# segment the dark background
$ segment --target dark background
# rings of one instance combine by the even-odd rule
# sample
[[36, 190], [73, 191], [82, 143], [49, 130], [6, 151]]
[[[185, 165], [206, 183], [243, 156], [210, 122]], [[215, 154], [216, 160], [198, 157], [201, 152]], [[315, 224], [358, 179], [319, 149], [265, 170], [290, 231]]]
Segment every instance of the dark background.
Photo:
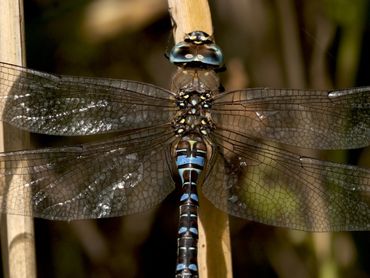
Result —
[[[332, 87], [345, 87], [370, 85], [370, 6], [367, 0], [212, 0], [211, 7], [216, 41], [223, 49], [228, 70], [221, 75], [226, 89], [263, 86], [325, 89]], [[168, 88], [174, 67], [165, 59], [164, 53], [173, 46], [167, 4], [165, 0], [99, 1], [75, 0], [26, 0], [25, 5], [25, 18], [27, 61], [28, 67], [59, 74], [80, 75], [119, 78], [144, 81]], [[94, 221], [55, 222], [35, 219], [38, 277], [173, 277], [176, 257], [177, 196], [174, 192], [159, 207], [147, 213], [124, 217]], [[231, 234], [234, 277], [370, 277], [370, 267], [368, 260], [370, 253], [370, 236], [369, 232], [315, 234], [272, 227], [231, 217]], [[370, 167], [370, 149], [347, 152], [328, 152], [319, 155], [327, 159]], [[43, 136], [31, 136], [35, 146], [50, 146], [78, 142], [83, 139], [77, 139]]]

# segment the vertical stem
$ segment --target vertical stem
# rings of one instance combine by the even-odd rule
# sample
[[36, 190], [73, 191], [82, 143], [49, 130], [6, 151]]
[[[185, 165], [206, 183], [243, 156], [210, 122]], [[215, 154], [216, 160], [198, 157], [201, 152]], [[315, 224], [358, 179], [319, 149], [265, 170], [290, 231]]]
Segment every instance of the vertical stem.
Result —
[[[29, 278], [36, 277], [33, 222], [31, 217], [27, 217], [16, 215], [2, 215], [1, 224], [1, 231], [2, 249], [4, 269], [4, 277], [20, 277]], [[20, 65], [24, 64], [24, 31], [23, 5], [22, 0], [0, 0], [0, 9], [1, 13], [0, 20], [0, 60], [6, 62]], [[0, 139], [1, 150], [24, 148], [28, 143], [29, 139], [25, 132], [23, 132], [5, 124], [1, 124], [0, 129], [1, 134]], [[5, 190], [5, 184], [9, 188], [16, 185], [18, 182], [15, 177], [11, 180], [1, 180], [0, 190]], [[29, 207], [29, 200], [24, 200], [25, 206]], [[0, 87], [0, 91], [6, 89]]]
[[[198, 259], [199, 273], [201, 278], [205, 278], [210, 277], [215, 278], [219, 277], [232, 278], [232, 273], [230, 238], [228, 216], [224, 213], [218, 210], [205, 198], [200, 190], [198, 190], [199, 198], [199, 224]], [[209, 6], [207, 0], [189, 0], [185, 1], [177, 0], [168, 0], [171, 15], [174, 22], [174, 35], [176, 43], [183, 40], [185, 34], [195, 30], [203, 31], [209, 34], [213, 34], [211, 16]]]
[[343, 18], [337, 20], [342, 31], [342, 33], [339, 44], [337, 63], [335, 81], [337, 87], [347, 87], [352, 86], [356, 81], [357, 73], [360, 61], [361, 55], [362, 36], [363, 36], [366, 24], [366, 16], [368, 9], [369, 2], [365, 0], [360, 1], [356, 1], [356, 4], [352, 6], [353, 3], [349, 4], [350, 11], [348, 11], [348, 15]]
[[300, 42], [299, 35], [299, 31], [296, 24], [297, 20], [297, 16], [296, 12], [294, 8], [294, 1], [290, 0], [283, 0], [279, 1], [276, 1], [276, 8], [280, 18], [279, 23], [280, 25], [283, 56], [284, 61], [285, 65], [286, 75], [286, 82], [289, 87], [298, 88], [306, 88], [306, 83], [303, 57]]
[[[276, 5], [280, 18], [280, 22], [283, 45], [283, 54], [287, 76], [286, 80], [289, 87], [298, 88], [314, 87], [322, 89], [327, 88], [328, 79], [325, 77], [324, 64], [322, 63], [324, 56], [319, 54], [323, 54], [327, 49], [323, 47], [323, 42], [330, 43], [331, 27], [320, 20], [320, 13], [314, 18], [310, 18], [310, 22], [315, 22], [316, 19], [319, 30], [315, 35], [315, 39], [321, 44], [316, 43], [311, 60], [316, 65], [315, 72], [310, 72], [305, 70], [304, 57], [301, 42], [299, 38], [298, 21], [298, 16], [294, 8], [294, 1], [290, 0], [284, 0], [282, 1], [276, 1]], [[318, 264], [318, 277], [337, 277], [338, 272], [336, 264], [333, 261], [331, 251], [333, 247], [331, 242], [333, 236], [329, 233], [313, 233], [308, 236], [312, 238], [314, 251], [316, 253]], [[309, 155], [314, 157], [318, 155], [316, 150], [311, 150]], [[325, 36], [323, 41], [319, 36]], [[312, 78], [307, 78], [309, 72]], [[324, 185], [316, 183], [317, 187]], [[325, 203], [321, 203], [320, 206], [324, 207]], [[312, 182], [314, 183], [314, 176], [312, 176]], [[310, 5], [318, 4], [314, 2]], [[316, 178], [321, 179], [318, 175]], [[308, 80], [312, 81], [309, 84]]]

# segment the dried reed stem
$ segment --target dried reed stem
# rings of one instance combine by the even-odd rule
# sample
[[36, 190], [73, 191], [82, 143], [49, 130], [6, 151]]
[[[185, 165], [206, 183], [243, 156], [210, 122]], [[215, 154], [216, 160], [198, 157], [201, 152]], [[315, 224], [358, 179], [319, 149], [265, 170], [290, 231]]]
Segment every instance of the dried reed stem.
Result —
[[[17, 277], [28, 278], [36, 277], [36, 266], [34, 240], [33, 221], [31, 217], [27, 217], [16, 215], [7, 215], [3, 214], [1, 221], [1, 231], [2, 249], [4, 269], [4, 277], [19, 278]], [[23, 14], [23, 4], [22, 0], [0, 0], [0, 9], [1, 13], [0, 20], [0, 61], [7, 62], [20, 65], [24, 65]], [[5, 124], [1, 124], [0, 129], [1, 134], [0, 139], [1, 151], [12, 149], [22, 149], [29, 144], [29, 139], [26, 133]], [[3, 179], [0, 184], [0, 190], [3, 194], [6, 188], [11, 188], [11, 186], [17, 183], [17, 177], [10, 180]], [[29, 198], [23, 202], [29, 205]], [[5, 88], [0, 87], [0, 90], [5, 90]], [[0, 193], [0, 198], [4, 198]]]

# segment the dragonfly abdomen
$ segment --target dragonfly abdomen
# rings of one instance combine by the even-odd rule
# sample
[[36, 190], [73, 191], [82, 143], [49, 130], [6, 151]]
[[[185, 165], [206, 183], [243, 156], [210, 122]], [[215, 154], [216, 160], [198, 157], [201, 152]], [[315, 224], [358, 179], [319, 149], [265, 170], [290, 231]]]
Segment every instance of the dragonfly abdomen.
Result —
[[204, 167], [207, 154], [207, 148], [202, 138], [194, 134], [190, 134], [181, 138], [176, 147], [176, 160], [177, 170], [181, 180], [180, 214], [179, 218], [178, 239], [178, 254], [176, 270], [176, 277], [198, 277], [197, 254], [198, 230], [197, 216], [198, 214], [198, 206], [197, 181]]

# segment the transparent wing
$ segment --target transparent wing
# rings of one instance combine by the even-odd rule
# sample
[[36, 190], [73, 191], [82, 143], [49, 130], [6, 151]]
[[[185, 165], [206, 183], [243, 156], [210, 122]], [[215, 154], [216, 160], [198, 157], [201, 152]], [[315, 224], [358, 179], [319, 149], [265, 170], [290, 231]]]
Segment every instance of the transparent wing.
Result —
[[370, 87], [328, 91], [291, 90], [282, 90], [263, 88], [240, 90], [227, 93], [216, 96], [212, 111], [213, 118], [216, 126], [229, 129], [244, 135], [307, 148], [324, 149], [342, 149], [363, 147], [370, 144]]
[[156, 124], [164, 124], [169, 122], [175, 114], [175, 102], [171, 101], [172, 93], [156, 86], [133, 81], [95, 78], [90, 78], [54, 75], [36, 71], [13, 65], [0, 62], [0, 108], [2, 112], [2, 120], [22, 129], [37, 133], [56, 135], [84, 135], [95, 134], [147, 127]]
[[370, 230], [370, 169], [360, 168], [352, 166], [322, 161], [293, 154], [270, 145], [264, 144], [231, 131], [217, 129], [214, 134], [213, 139], [218, 146], [219, 152], [215, 154], [213, 165], [203, 187], [204, 194], [217, 207], [233, 215], [267, 224], [310, 231]]
[[[7, 181], [2, 184], [1, 193], [1, 212], [12, 214], [30, 215], [41, 218], [66, 220], [111, 217], [139, 212], [150, 208], [159, 203], [173, 190], [174, 186], [166, 161], [166, 153], [173, 138], [173, 131], [168, 126], [152, 129], [146, 129], [118, 137], [112, 140], [99, 143], [70, 147], [0, 153], [0, 174]], [[24, 207], [24, 199], [30, 196], [31, 203]]]

